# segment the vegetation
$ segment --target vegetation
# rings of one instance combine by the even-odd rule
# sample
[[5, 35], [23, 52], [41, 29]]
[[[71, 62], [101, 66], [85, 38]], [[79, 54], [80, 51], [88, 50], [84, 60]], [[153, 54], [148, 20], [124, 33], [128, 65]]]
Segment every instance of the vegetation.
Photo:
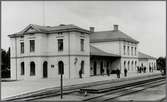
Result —
[[10, 76], [10, 47], [7, 52], [5, 50], [1, 49], [1, 77], [4, 78], [9, 78]]
[[166, 56], [165, 58], [163, 57], [159, 57], [156, 62], [157, 62], [157, 70], [161, 70], [159, 71], [166, 73]]

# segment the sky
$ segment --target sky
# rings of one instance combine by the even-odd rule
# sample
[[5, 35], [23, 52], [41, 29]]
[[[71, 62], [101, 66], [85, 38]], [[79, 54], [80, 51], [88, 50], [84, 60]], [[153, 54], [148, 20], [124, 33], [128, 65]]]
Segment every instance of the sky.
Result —
[[138, 47], [140, 51], [155, 57], [166, 56], [166, 8], [165, 1], [2, 1], [2, 11], [1, 15], [2, 19], [1, 38], [1, 47], [6, 50], [7, 50], [10, 45], [10, 38], [7, 36], [20, 31], [30, 24], [35, 24], [49, 26], [56, 26], [60, 24], [74, 24], [88, 30], [91, 26], [95, 27], [95, 31], [113, 30], [113, 24], [119, 24], [119, 29], [133, 38], [140, 42], [139, 43]]

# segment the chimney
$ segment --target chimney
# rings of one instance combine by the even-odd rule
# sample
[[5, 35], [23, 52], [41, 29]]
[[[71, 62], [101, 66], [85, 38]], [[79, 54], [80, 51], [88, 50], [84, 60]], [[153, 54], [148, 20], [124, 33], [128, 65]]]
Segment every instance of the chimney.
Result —
[[94, 29], [96, 28], [92, 27], [88, 27], [90, 28], [90, 32], [94, 32]]
[[114, 25], [114, 30], [117, 31], [118, 29], [118, 25]]

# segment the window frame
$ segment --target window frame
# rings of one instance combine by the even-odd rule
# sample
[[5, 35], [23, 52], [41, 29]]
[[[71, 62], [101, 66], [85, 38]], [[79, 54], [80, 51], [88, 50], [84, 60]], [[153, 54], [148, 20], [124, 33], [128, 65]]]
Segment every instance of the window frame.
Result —
[[[58, 52], [60, 52], [64, 50], [64, 39], [57, 39], [58, 48]], [[63, 45], [60, 45], [61, 44]], [[61, 46], [63, 47], [60, 47]]]
[[124, 55], [126, 55], [126, 46], [124, 44], [123, 48], [124, 52]]
[[80, 51], [84, 51], [84, 39], [80, 39]]
[[[31, 62], [30, 63], [30, 76], [35, 76], [36, 75], [36, 71], [35, 62], [33, 61]], [[31, 65], [34, 64], [34, 66]], [[34, 69], [33, 70], [33, 68], [34, 68]]]
[[[35, 52], [35, 44], [35, 40], [29, 40], [30, 42], [30, 52]], [[32, 43], [33, 41], [34, 43]]]
[[20, 53], [23, 54], [24, 54], [24, 42], [20, 42]]
[[21, 74], [20, 72], [21, 75], [25, 75], [25, 66], [24, 62], [21, 62], [21, 72], [20, 70]]

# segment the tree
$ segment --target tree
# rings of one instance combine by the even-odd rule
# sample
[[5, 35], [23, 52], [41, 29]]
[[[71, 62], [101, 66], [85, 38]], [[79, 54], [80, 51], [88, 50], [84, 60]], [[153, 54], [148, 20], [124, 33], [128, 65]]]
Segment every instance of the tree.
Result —
[[158, 68], [157, 69], [162, 71], [163, 69], [165, 73], [166, 71], [166, 56], [165, 58], [161, 57], [160, 56], [157, 60], [157, 66]]
[[7, 52], [3, 49], [1, 49], [1, 77], [4, 78], [10, 77], [10, 47]]

